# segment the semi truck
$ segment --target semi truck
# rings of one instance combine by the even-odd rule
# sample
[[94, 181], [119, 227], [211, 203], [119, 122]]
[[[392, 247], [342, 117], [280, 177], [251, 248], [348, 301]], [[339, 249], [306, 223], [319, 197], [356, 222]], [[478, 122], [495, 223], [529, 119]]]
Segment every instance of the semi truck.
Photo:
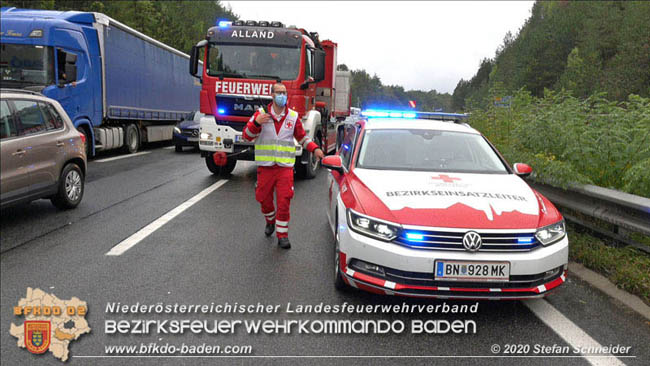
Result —
[[[308, 136], [321, 147], [324, 152], [330, 153], [336, 150], [337, 127], [349, 114], [349, 97], [342, 98], [343, 105], [337, 105], [337, 89], [349, 91], [349, 77], [337, 78], [337, 44], [329, 40], [320, 41], [317, 33], [293, 26], [285, 27], [282, 23], [273, 21], [220, 21], [208, 30], [205, 38], [196, 44], [190, 53], [189, 73], [201, 80], [200, 111], [205, 114], [200, 123], [199, 148], [209, 170], [214, 174], [230, 174], [239, 160], [254, 160], [254, 144], [242, 139], [242, 132], [245, 125], [257, 109], [266, 107], [272, 101], [271, 86], [280, 81], [286, 86], [288, 95], [287, 106], [298, 112]], [[296, 156], [295, 169], [299, 176], [313, 179], [320, 165], [315, 155], [305, 150], [296, 142]], [[200, 60], [204, 66], [199, 70]]]
[[59, 102], [80, 132], [86, 136], [88, 157], [98, 151], [122, 148], [131, 153], [136, 152], [143, 142], [171, 140], [174, 125], [198, 109], [197, 96], [200, 90], [200, 83], [186, 73], [189, 55], [145, 35], [101, 13], [0, 8], [2, 19], [0, 33], [0, 86], [8, 88], [20, 88], [38, 92]]

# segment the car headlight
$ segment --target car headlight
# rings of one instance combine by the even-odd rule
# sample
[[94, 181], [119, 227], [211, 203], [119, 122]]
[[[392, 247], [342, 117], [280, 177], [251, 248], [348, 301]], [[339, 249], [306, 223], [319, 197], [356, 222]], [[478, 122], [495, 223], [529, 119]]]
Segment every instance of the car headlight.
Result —
[[397, 237], [401, 228], [397, 225], [385, 221], [360, 214], [348, 208], [348, 224], [352, 230], [361, 234], [386, 241], [391, 241]]
[[177, 134], [181, 134], [181, 129], [179, 127], [175, 127], [173, 128], [174, 132], [176, 132]]
[[202, 132], [200, 134], [200, 139], [205, 140], [207, 140], [211, 139], [212, 135], [210, 133]]
[[558, 241], [563, 238], [566, 234], [564, 219], [558, 222], [538, 229], [534, 236], [545, 246], [550, 245]]

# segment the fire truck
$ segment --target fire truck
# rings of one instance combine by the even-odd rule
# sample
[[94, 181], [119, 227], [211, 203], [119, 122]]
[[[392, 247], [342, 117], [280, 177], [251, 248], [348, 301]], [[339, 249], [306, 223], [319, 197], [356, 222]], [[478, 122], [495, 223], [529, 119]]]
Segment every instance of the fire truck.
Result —
[[[202, 86], [200, 93], [200, 111], [206, 115], [200, 120], [199, 147], [208, 168], [215, 175], [230, 175], [238, 160], [254, 160], [254, 144], [241, 139], [243, 128], [257, 109], [266, 107], [272, 102], [271, 87], [277, 82], [282, 82], [287, 88], [288, 97], [287, 106], [299, 113], [307, 135], [327, 153], [335, 152], [336, 146], [337, 128], [342, 120], [349, 115], [349, 76], [340, 71], [337, 79], [337, 44], [329, 40], [320, 41], [317, 33], [294, 27], [285, 27], [281, 22], [255, 21], [221, 21], [208, 30], [206, 37], [191, 49], [189, 71], [191, 75], [200, 79]], [[315, 176], [320, 165], [317, 158], [296, 142], [296, 157], [295, 168], [298, 175], [309, 179]], [[336, 97], [337, 87], [346, 97]]]

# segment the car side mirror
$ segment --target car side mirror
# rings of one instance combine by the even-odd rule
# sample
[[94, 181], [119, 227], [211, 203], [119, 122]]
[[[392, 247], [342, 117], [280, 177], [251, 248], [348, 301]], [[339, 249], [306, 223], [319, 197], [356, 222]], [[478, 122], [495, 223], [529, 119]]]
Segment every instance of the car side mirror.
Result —
[[332, 156], [327, 156], [322, 159], [321, 164], [324, 167], [331, 170], [336, 171], [341, 174], [345, 173], [344, 172], [342, 165], [342, 161], [340, 156], [336, 155], [330, 155]]
[[520, 177], [525, 178], [529, 176], [532, 172], [532, 167], [526, 164], [522, 163], [516, 163], [513, 165], [513, 169], [516, 175]]

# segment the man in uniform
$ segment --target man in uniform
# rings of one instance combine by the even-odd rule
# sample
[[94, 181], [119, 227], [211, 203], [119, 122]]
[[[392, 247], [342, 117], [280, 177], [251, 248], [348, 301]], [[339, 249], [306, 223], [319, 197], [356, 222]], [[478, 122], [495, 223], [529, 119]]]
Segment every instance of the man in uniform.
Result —
[[[243, 138], [248, 141], [255, 141], [255, 161], [257, 165], [257, 182], [255, 194], [256, 200], [261, 203], [261, 210], [266, 220], [265, 235], [270, 236], [275, 229], [278, 240], [278, 246], [288, 250], [291, 246], [288, 236], [288, 226], [290, 218], [290, 201], [294, 194], [293, 179], [293, 168], [295, 160], [295, 151], [294, 138], [302, 145], [303, 149], [314, 153], [318, 159], [322, 159], [324, 155], [323, 151], [306, 134], [297, 112], [287, 107], [287, 96], [286, 87], [280, 83], [275, 83], [272, 88], [273, 102], [267, 107], [268, 113], [261, 108], [253, 115], [243, 130]], [[273, 200], [274, 190], [277, 198], [277, 215]]]

